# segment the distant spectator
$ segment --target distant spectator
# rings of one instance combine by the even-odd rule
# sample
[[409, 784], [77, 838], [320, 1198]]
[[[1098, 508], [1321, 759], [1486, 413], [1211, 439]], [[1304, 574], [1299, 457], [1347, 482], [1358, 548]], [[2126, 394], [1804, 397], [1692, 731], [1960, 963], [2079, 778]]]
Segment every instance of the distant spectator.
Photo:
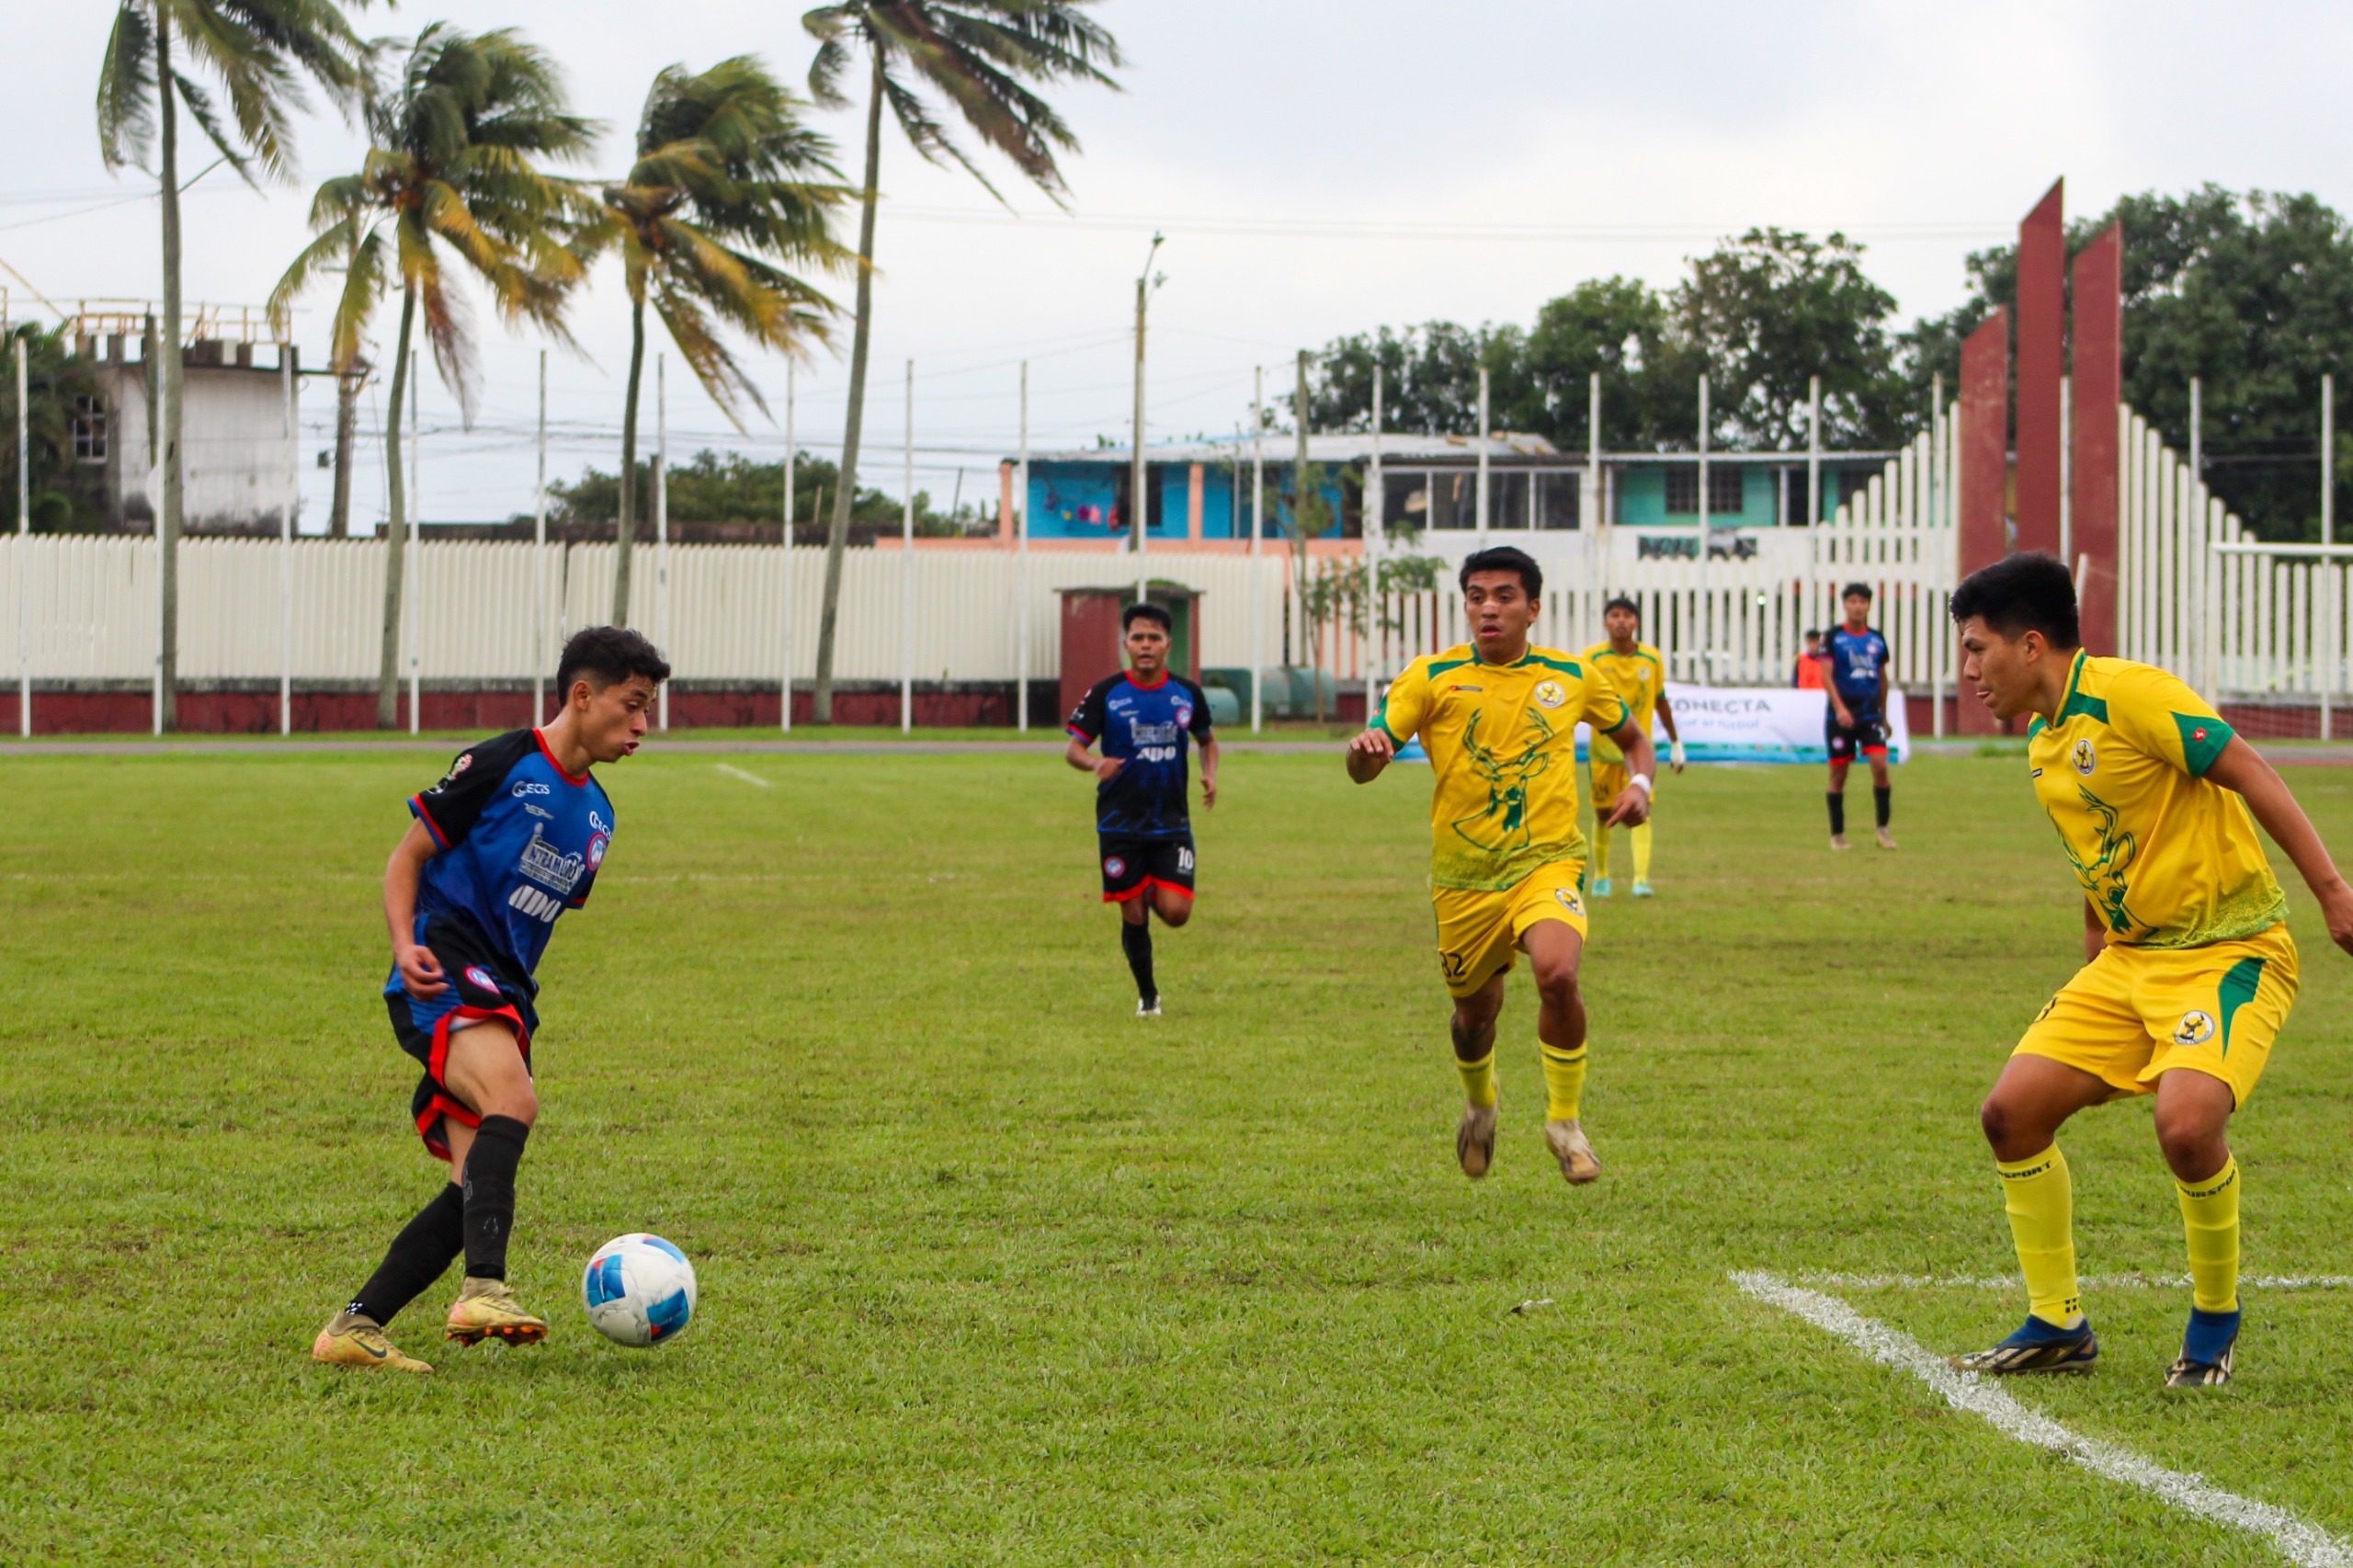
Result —
[[1822, 632], [1810, 629], [1804, 635], [1804, 649], [1796, 663], [1792, 686], [1801, 690], [1821, 690], [1824, 686], [1822, 644]]

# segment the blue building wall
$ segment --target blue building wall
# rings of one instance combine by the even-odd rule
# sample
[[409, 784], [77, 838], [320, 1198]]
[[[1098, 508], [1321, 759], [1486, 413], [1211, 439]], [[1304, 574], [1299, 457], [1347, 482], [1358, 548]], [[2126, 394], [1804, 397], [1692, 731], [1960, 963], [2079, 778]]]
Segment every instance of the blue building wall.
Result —
[[[1125, 467], [1115, 456], [1100, 460], [1032, 461], [1028, 508], [1031, 538], [1105, 540], [1125, 536], [1125, 527], [1111, 520]], [[1203, 464], [1201, 537], [1206, 540], [1247, 539], [1249, 529], [1248, 472], [1243, 472], [1241, 511], [1236, 515], [1234, 474], [1223, 465]], [[1159, 507], [1148, 534], [1152, 541], [1188, 539], [1192, 464], [1151, 464], [1147, 479], [1159, 497]], [[1266, 464], [1268, 538], [1288, 522], [1289, 511], [1278, 494], [1289, 482], [1288, 465]], [[1325, 499], [1338, 516], [1346, 492], [1336, 478], [1324, 488]]]

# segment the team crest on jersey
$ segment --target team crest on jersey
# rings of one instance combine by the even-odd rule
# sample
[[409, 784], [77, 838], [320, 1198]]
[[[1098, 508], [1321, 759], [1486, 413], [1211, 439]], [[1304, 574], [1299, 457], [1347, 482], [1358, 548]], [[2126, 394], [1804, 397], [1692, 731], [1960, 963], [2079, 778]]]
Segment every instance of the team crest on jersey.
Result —
[[1193, 716], [1193, 709], [1188, 704], [1179, 703], [1176, 708], [1174, 713], [1176, 726], [1179, 729], [1188, 729]]
[[2175, 1044], [2188, 1047], [2202, 1045], [2213, 1038], [2218, 1026], [2212, 1015], [2202, 1010], [2193, 1010], [2184, 1015], [2171, 1037]]
[[472, 754], [469, 752], [459, 755], [441, 782], [441, 787], [446, 787], [470, 767], [473, 760]]
[[1586, 912], [1579, 895], [1573, 890], [1563, 888], [1554, 890], [1554, 896], [1570, 913], [1582, 918]]
[[2080, 775], [2089, 777], [2097, 768], [2097, 756], [2093, 742], [2087, 737], [2077, 739], [2072, 750], [2071, 758], [2073, 765]]
[[609, 835], [599, 833], [593, 835], [587, 845], [585, 854], [585, 865], [588, 871], [593, 872], [599, 869], [609, 844]]
[[463, 974], [468, 982], [477, 988], [494, 994], [499, 994], [501, 989], [493, 976], [482, 965], [468, 966]]
[[1114, 880], [1123, 877], [1127, 868], [1124, 859], [1117, 856], [1108, 856], [1103, 862], [1105, 875]]
[[1548, 679], [1539, 683], [1534, 691], [1534, 699], [1540, 706], [1549, 710], [1561, 708], [1567, 699], [1565, 689], [1556, 681]]

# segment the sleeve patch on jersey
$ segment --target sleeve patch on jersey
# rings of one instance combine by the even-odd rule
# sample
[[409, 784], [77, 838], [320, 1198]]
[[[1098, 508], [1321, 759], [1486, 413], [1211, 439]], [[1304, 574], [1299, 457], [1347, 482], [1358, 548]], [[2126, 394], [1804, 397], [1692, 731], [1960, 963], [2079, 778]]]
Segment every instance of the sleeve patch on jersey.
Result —
[[2195, 777], [2203, 777], [2234, 735], [2233, 728], [2219, 718], [2174, 713], [2172, 717], [2180, 737], [2186, 770]]

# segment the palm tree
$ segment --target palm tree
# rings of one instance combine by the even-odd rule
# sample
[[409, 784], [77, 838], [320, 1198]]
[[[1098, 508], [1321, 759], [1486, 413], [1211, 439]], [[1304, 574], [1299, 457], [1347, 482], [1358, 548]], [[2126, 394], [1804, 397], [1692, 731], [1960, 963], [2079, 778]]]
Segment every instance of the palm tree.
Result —
[[996, 189], [957, 143], [919, 91], [926, 85], [945, 97], [981, 141], [1008, 157], [1021, 173], [1058, 203], [1064, 192], [1055, 150], [1077, 150], [1077, 139], [1051, 107], [1029, 91], [1022, 83], [1075, 79], [1116, 86], [1105, 69], [1122, 63], [1113, 37], [1085, 13], [1096, 0], [845, 0], [807, 12], [803, 26], [821, 43], [808, 75], [813, 97], [829, 108], [849, 107], [838, 86], [856, 50], [864, 49], [869, 67], [864, 170], [850, 383], [837, 493], [829, 528], [815, 681], [815, 718], [832, 722], [833, 666], [842, 566], [856, 487], [871, 322], [871, 281], [882, 108], [886, 102], [911, 145], [930, 163], [960, 165], [995, 196]]
[[292, 261], [271, 296], [271, 310], [280, 314], [316, 276], [340, 267], [344, 275], [331, 331], [330, 363], [344, 372], [355, 364], [373, 311], [396, 272], [403, 300], [385, 420], [390, 509], [379, 691], [379, 724], [389, 727], [396, 718], [406, 494], [401, 458], [402, 421], [414, 328], [420, 310], [439, 375], [471, 419], [475, 388], [473, 332], [443, 264], [445, 248], [484, 285], [509, 324], [527, 322], [570, 344], [562, 311], [584, 267], [563, 240], [564, 229], [593, 215], [577, 186], [538, 166], [541, 160], [577, 160], [592, 151], [598, 127], [568, 111], [559, 73], [550, 58], [510, 28], [470, 35], [438, 22], [418, 34], [395, 85], [369, 97], [365, 114], [370, 142], [361, 171], [324, 181], [314, 195], [310, 222], [316, 238]]
[[732, 324], [762, 347], [797, 355], [825, 340], [834, 302], [779, 263], [841, 268], [850, 257], [831, 233], [832, 211], [848, 199], [827, 139], [800, 122], [795, 97], [753, 57], [737, 55], [697, 75], [676, 64], [657, 74], [646, 98], [635, 143], [636, 160], [622, 181], [603, 187], [598, 213], [574, 238], [585, 257], [616, 247], [621, 255], [631, 312], [631, 347], [623, 419], [617, 563], [611, 621], [628, 622], [635, 524], [637, 425], [649, 301], [705, 390], [740, 430], [745, 400], [766, 412], [765, 402], [717, 333], [718, 323]]
[[[252, 183], [255, 165], [273, 178], [292, 178], [291, 120], [306, 102], [301, 77], [315, 79], [339, 104], [352, 103], [364, 82], [366, 51], [334, 0], [120, 0], [99, 75], [96, 108], [102, 158], [110, 170], [141, 164], [152, 144], [160, 152], [164, 312], [160, 347], [162, 577], [161, 684], [167, 696], [164, 722], [174, 725], [176, 691], [176, 548], [183, 521], [181, 229], [177, 115], [182, 106], [228, 162]], [[188, 73], [198, 65], [210, 72], [225, 93], [234, 130], [223, 124], [210, 92]]]

